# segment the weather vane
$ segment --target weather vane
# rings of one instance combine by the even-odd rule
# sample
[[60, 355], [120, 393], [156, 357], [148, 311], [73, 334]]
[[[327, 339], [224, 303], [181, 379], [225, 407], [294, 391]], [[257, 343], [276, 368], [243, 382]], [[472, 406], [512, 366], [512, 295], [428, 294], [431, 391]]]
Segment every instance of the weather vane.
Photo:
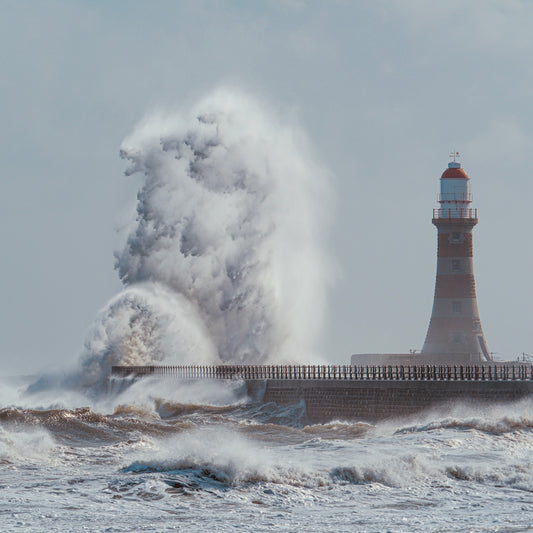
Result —
[[453, 161], [455, 162], [457, 161], [455, 160], [460, 158], [460, 153], [458, 151], [454, 151], [449, 155], [450, 159], [453, 158]]

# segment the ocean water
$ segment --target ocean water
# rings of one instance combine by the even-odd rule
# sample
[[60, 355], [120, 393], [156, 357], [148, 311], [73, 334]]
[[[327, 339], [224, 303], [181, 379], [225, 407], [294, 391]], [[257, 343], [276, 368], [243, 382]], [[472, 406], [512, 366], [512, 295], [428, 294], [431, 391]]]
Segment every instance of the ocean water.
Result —
[[7, 531], [222, 531], [346, 532], [359, 531], [484, 531], [513, 532], [533, 530], [533, 421], [531, 400], [473, 411], [457, 404], [444, 412], [429, 412], [415, 418], [370, 424], [360, 421], [307, 424], [304, 405], [286, 407], [249, 402], [240, 383], [186, 383], [175, 380], [142, 380], [90, 399], [71, 390], [43, 390], [28, 395], [25, 382], [6, 379], [2, 382], [0, 413], [0, 530]]

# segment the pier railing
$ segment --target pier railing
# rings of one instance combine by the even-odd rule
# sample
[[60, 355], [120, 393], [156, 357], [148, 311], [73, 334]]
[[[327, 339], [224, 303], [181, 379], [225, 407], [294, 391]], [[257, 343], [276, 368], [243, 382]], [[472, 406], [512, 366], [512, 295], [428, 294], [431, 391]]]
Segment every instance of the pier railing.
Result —
[[363, 366], [341, 365], [204, 365], [154, 366], [112, 366], [112, 375], [121, 377], [162, 376], [198, 380], [210, 379], [225, 380], [328, 380], [367, 380], [416, 381], [420, 380], [433, 381], [511, 381], [515, 380], [528, 381], [533, 380], [533, 364], [515, 364], [441, 365], [379, 365]]

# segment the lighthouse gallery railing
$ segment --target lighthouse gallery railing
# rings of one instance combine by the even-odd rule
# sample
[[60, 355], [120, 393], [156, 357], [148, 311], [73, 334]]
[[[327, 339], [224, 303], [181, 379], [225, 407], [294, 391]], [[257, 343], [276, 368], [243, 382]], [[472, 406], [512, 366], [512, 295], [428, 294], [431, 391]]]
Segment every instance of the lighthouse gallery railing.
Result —
[[452, 207], [454, 208], [449, 208], [433, 209], [433, 219], [477, 219], [477, 208], [464, 208]]

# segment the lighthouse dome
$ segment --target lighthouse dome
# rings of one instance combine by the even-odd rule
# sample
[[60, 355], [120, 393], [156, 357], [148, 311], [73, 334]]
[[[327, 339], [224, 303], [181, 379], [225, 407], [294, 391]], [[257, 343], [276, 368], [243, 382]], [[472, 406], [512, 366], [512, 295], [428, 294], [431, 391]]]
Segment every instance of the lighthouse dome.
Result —
[[464, 179], [468, 180], [469, 178], [466, 172], [461, 168], [461, 164], [455, 161], [453, 161], [448, 164], [448, 168], [442, 173], [441, 179]]

